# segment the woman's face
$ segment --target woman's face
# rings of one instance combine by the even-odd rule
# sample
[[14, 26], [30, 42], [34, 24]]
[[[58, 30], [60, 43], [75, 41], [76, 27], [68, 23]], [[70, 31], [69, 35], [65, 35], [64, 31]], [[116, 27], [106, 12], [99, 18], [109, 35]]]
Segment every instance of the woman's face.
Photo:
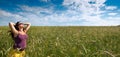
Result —
[[22, 23], [20, 23], [18, 27], [20, 28], [24, 28], [24, 24]]

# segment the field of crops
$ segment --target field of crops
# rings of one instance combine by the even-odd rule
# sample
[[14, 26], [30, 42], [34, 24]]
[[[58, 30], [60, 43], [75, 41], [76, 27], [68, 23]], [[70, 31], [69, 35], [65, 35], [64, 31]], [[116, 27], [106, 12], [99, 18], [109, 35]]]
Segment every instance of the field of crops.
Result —
[[[40, 27], [35, 26], [37, 27], [31, 27], [28, 33], [29, 37], [27, 41], [26, 57], [120, 57], [120, 27], [80, 27], [75, 26], [65, 27], [63, 26], [59, 27], [55, 26], [43, 27], [38, 26]], [[13, 45], [13, 41], [10, 35], [9, 34], [9, 28], [7, 27], [0, 27], [0, 57], [6, 57], [6, 55], [9, 51], [9, 50], [12, 46]]]

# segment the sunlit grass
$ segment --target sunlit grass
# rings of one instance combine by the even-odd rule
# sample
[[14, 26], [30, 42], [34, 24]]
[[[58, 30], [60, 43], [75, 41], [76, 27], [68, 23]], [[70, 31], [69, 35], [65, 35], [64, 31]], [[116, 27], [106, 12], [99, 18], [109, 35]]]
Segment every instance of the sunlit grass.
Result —
[[[29, 37], [27, 42], [26, 57], [115, 57], [120, 57], [120, 27], [81, 27], [73, 26], [75, 27], [70, 26], [72, 27], [31, 27], [28, 33]], [[10, 47], [12, 47], [12, 42], [13, 44], [12, 38], [10, 36], [8, 32], [9, 28], [7, 27], [0, 27], [0, 57], [5, 57], [5, 56], [9, 50]]]

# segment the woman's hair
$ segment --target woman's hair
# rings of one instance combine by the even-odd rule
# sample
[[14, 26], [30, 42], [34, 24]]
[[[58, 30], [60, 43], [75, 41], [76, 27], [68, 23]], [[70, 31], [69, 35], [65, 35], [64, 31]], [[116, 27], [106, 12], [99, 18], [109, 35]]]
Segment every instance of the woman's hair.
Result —
[[[20, 21], [16, 22], [16, 24], [14, 26], [16, 30], [19, 30], [18, 25], [19, 27]], [[11, 30], [10, 32], [13, 39], [14, 38], [14, 34]]]
[[19, 30], [18, 25], [19, 27], [20, 22], [19, 20], [14, 26], [16, 30]]

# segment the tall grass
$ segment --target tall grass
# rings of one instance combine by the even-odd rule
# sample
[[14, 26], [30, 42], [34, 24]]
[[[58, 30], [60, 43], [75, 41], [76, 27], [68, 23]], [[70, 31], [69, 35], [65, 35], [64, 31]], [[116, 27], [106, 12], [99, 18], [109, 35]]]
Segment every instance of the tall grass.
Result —
[[[77, 26], [59, 27], [56, 26], [50, 27], [45, 26], [41, 27], [34, 26], [32, 27], [31, 27], [28, 33], [29, 37], [27, 41], [26, 57], [120, 57], [120, 27], [81, 27]], [[7, 27], [0, 27], [0, 57], [5, 57], [10, 48], [13, 44], [13, 41], [8, 32], [9, 28]]]

